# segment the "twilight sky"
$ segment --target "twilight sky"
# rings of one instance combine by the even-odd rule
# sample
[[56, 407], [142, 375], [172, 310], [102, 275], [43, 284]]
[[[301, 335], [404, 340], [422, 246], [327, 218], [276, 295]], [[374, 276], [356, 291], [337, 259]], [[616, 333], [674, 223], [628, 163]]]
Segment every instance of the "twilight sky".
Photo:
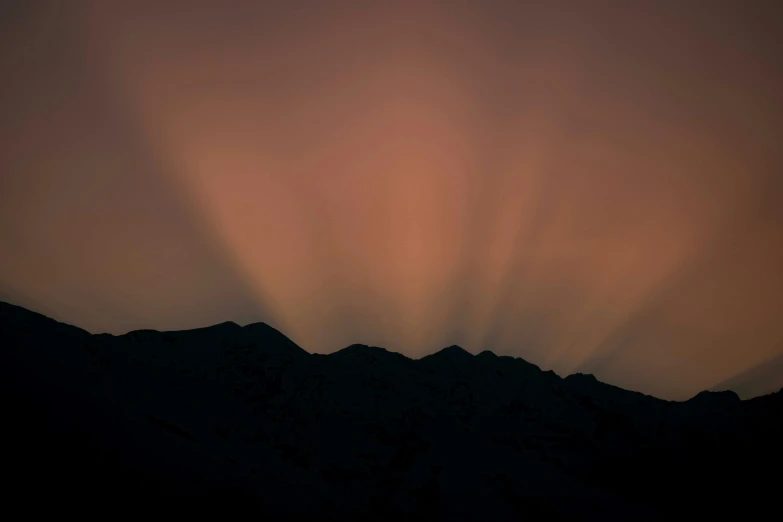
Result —
[[[374, 344], [417, 357], [451, 344], [520, 357], [563, 375], [582, 370], [618, 386], [677, 400], [750, 374], [783, 356], [783, 53], [783, 11], [776, 2], [662, 1], [302, 1], [8, 1], [0, 11], [0, 298], [95, 332], [123, 333], [136, 328], [185, 329], [225, 321], [270, 323], [309, 351], [330, 352], [352, 343]], [[779, 368], [752, 392], [783, 384]]]

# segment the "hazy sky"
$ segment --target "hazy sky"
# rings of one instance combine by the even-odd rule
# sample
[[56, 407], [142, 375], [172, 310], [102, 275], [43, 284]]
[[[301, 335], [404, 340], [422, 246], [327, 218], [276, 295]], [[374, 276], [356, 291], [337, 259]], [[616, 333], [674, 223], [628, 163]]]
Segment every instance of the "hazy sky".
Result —
[[611, 384], [679, 400], [743, 374], [783, 353], [783, 55], [783, 11], [776, 2], [660, 1], [362, 1], [34, 1], [11, 0], [0, 11], [0, 297], [94, 332], [122, 333], [138, 328], [185, 329], [229, 320], [269, 322], [309, 351], [330, 352], [352, 343], [374, 344], [417, 357], [451, 344], [521, 357], [557, 373], [588, 372]]

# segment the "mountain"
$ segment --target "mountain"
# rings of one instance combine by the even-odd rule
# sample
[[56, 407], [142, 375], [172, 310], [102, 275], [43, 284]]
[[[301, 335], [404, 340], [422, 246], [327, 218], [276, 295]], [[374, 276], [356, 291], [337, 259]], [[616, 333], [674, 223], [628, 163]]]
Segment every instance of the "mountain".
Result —
[[715, 390], [725, 390], [730, 389], [736, 391], [741, 397], [746, 398], [754, 397], [770, 393], [783, 388], [783, 352], [737, 375], [715, 387]]
[[454, 345], [417, 361], [375, 346], [354, 345], [329, 355], [307, 353], [278, 331], [262, 322], [242, 327], [232, 322], [183, 332], [134, 331], [124, 335], [93, 334], [10, 304], [0, 302], [0, 376], [4, 441], [5, 509], [23, 509], [28, 515], [56, 512], [91, 516], [256, 516], [269, 520], [660, 520], [685, 517], [756, 517], [779, 510], [777, 482], [783, 460], [783, 391], [742, 402], [734, 392], [703, 392], [685, 402], [671, 402], [617, 388], [580, 373], [563, 378], [520, 359], [483, 352], [475, 356]]

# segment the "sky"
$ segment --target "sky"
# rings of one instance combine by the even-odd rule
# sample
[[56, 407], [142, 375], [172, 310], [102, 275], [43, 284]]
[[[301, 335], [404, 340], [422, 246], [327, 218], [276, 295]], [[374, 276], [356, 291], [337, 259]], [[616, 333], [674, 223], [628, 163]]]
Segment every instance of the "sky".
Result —
[[417, 358], [452, 344], [522, 358], [563, 375], [581, 371], [618, 386], [678, 401], [745, 376], [765, 375], [765, 381], [746, 388], [756, 395], [783, 386], [782, 371], [758, 371], [783, 357], [783, 58], [783, 11], [776, 2], [666, 1], [306, 1], [9, 1], [0, 10], [0, 298], [95, 332], [123, 333], [136, 329], [178, 330], [224, 322], [268, 322], [310, 352], [329, 353], [353, 343], [376, 345]]

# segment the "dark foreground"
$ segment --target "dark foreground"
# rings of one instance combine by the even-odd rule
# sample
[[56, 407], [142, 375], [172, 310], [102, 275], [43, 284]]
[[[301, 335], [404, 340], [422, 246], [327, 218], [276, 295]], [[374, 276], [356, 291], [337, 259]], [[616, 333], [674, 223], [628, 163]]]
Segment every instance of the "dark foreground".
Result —
[[653, 520], [736, 516], [746, 520], [760, 519], [765, 512], [779, 513], [783, 435], [783, 392], [742, 402], [733, 392], [703, 393], [686, 402], [668, 402], [600, 383], [587, 374], [561, 378], [522, 360], [485, 353], [473, 356], [455, 346], [416, 361], [378, 348], [355, 345], [329, 356], [308, 354], [271, 327], [260, 323], [243, 327], [230, 323], [184, 332], [137, 331], [122, 336], [94, 335], [12, 305], [0, 303], [0, 411], [3, 435], [2, 500], [6, 512], [87, 516], [239, 516], [265, 520]]

